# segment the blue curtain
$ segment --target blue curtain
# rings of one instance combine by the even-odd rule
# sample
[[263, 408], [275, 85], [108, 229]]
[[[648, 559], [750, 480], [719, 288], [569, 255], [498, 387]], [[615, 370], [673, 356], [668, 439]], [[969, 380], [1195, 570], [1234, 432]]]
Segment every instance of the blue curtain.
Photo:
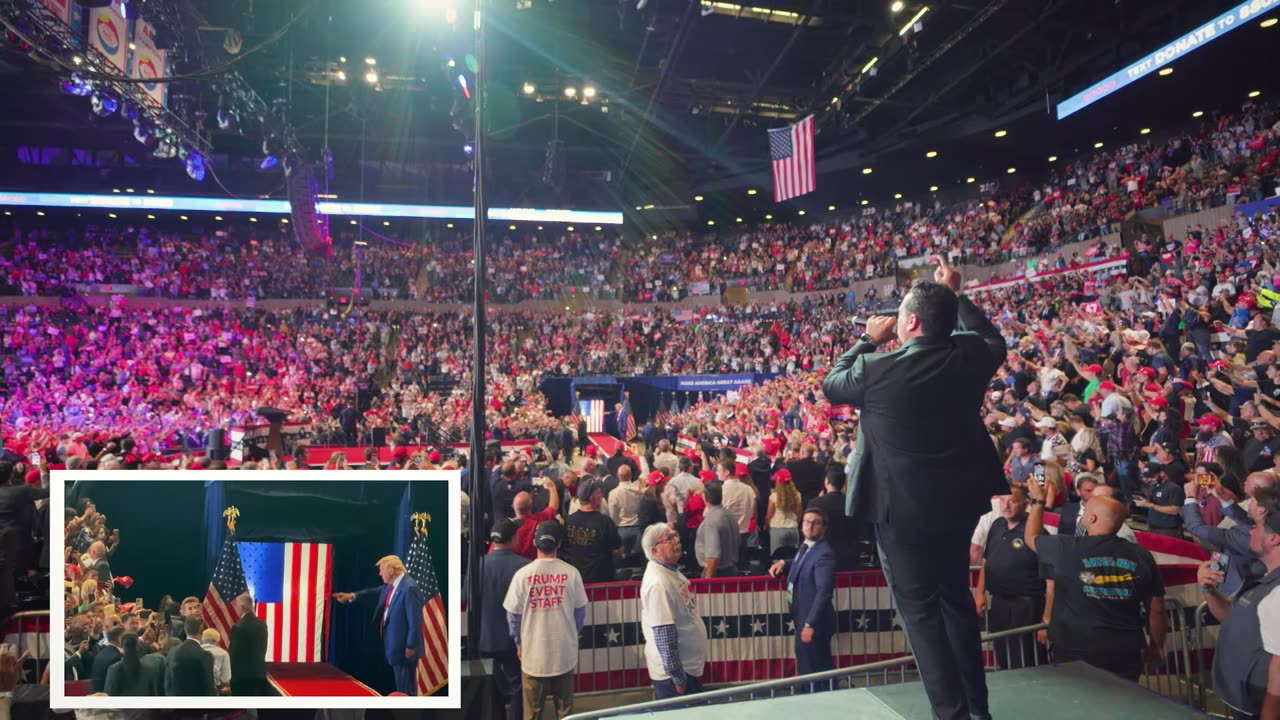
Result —
[[225, 486], [223, 480], [205, 481], [204, 525], [205, 537], [205, 571], [202, 576], [212, 577], [227, 533], [227, 529], [222, 514], [226, 507], [225, 498]]
[[395, 520], [394, 553], [406, 562], [411, 540], [411, 527], [409, 515], [413, 512], [411, 508], [411, 483], [406, 483], [400, 500]]

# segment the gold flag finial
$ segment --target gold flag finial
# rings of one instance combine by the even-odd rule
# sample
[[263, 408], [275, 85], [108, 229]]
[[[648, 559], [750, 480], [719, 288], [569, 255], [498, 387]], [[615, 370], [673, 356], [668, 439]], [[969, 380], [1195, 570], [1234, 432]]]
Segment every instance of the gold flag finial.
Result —
[[226, 520], [227, 528], [232, 533], [236, 532], [235, 531], [236, 520], [241, 512], [234, 506], [228, 506], [222, 514]]

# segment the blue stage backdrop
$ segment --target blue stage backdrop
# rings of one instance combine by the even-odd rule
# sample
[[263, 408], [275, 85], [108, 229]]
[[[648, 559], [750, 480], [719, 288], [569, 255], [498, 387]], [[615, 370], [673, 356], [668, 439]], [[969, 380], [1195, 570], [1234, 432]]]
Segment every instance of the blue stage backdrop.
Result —
[[[231, 504], [239, 509], [236, 538], [245, 542], [324, 542], [333, 545], [332, 590], [353, 591], [381, 584], [374, 562], [392, 552], [406, 561], [411, 534], [410, 512], [430, 512], [435, 520], [429, 528], [428, 542], [438, 578], [446, 578], [456, 558], [448, 555], [447, 486], [442, 482], [411, 481], [395, 478], [382, 481], [320, 481], [312, 483], [261, 480], [225, 482], [81, 481], [68, 491], [68, 505], [85, 496], [93, 499], [113, 527], [121, 528], [121, 544], [112, 559], [113, 573], [133, 576], [136, 584], [121, 597], [143, 597], [148, 607], [155, 607], [162, 594], [204, 597], [227, 529], [220, 513]], [[384, 659], [372, 604], [330, 605], [328, 662], [385, 694], [394, 689], [392, 675]], [[445, 608], [453, 600], [441, 586]]]
[[710, 395], [716, 395], [748, 385], [762, 383], [778, 376], [772, 373], [743, 373], [718, 375], [557, 377], [544, 379], [539, 389], [547, 398], [549, 407], [554, 415], [563, 416], [573, 412], [579, 399], [602, 398], [606, 400], [604, 432], [615, 433], [613, 403], [622, 401], [624, 392], [628, 394], [638, 425], [656, 416], [660, 403], [669, 408], [673, 400], [678, 400], [681, 406]]

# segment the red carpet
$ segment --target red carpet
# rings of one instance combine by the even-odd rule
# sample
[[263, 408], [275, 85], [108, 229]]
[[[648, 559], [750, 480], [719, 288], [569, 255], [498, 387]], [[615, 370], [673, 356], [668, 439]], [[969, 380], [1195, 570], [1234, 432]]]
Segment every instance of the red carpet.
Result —
[[606, 433], [589, 433], [587, 438], [600, 449], [600, 459], [606, 459], [612, 456], [620, 444], [624, 449], [624, 455], [636, 460], [636, 457], [629, 447], [616, 438]]
[[268, 680], [279, 694], [286, 697], [359, 696], [381, 697], [378, 693], [368, 686], [330, 665], [321, 663], [267, 663], [266, 667]]

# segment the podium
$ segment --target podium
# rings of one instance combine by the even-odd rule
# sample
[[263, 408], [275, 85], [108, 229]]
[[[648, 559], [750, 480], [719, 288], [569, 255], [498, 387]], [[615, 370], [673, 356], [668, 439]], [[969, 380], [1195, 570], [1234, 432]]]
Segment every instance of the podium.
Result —
[[267, 449], [268, 453], [274, 452], [278, 458], [283, 455], [282, 426], [287, 417], [287, 412], [271, 407], [259, 407], [255, 412], [269, 422], [269, 430], [267, 440]]

